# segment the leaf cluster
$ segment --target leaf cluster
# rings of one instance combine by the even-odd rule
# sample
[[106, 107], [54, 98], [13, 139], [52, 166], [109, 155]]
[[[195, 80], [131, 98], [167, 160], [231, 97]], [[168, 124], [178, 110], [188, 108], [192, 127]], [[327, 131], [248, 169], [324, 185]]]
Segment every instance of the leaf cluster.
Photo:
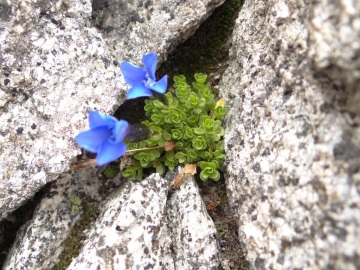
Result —
[[[226, 111], [225, 107], [221, 103], [217, 103], [213, 94], [206, 81], [207, 76], [203, 74], [195, 74], [195, 81], [189, 86], [184, 75], [174, 76], [174, 88], [167, 92], [164, 96], [164, 100], [160, 100], [152, 97], [145, 101], [144, 109], [147, 119], [141, 123], [148, 127], [151, 135], [148, 139], [134, 143], [127, 142], [128, 149], [133, 149], [159, 147], [154, 149], [144, 150], [126, 153], [132, 157], [132, 163], [126, 167], [122, 174], [124, 177], [142, 179], [142, 169], [154, 167], [157, 173], [161, 174], [165, 172], [165, 166], [171, 170], [178, 164], [196, 164], [201, 169], [200, 178], [204, 181], [210, 179], [217, 181], [220, 177], [219, 170], [223, 170], [223, 164], [225, 156], [223, 142], [224, 129], [222, 127], [222, 121]], [[173, 149], [166, 151], [163, 146], [170, 141], [177, 143]]]

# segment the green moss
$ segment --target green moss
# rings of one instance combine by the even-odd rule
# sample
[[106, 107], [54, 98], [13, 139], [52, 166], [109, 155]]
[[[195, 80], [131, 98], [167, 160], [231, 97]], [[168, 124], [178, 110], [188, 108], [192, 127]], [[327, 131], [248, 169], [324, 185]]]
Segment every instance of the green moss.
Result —
[[106, 178], [111, 179], [118, 175], [119, 171], [120, 173], [119, 165], [117, 164], [110, 164], [108, 165], [107, 165], [103, 172], [103, 174]]
[[76, 213], [80, 211], [81, 209], [81, 201], [80, 197], [77, 196], [73, 196], [69, 199], [71, 203], [71, 212]]
[[59, 257], [58, 263], [54, 266], [53, 270], [66, 270], [74, 258], [78, 256], [83, 245], [87, 237], [85, 231], [91, 227], [91, 225], [96, 219], [98, 215], [96, 206], [91, 204], [86, 207], [86, 211], [82, 214], [80, 218], [75, 224], [71, 230], [70, 234], [67, 240], [63, 243], [64, 249]]
[[217, 229], [218, 235], [218, 236], [220, 239], [224, 237], [225, 236], [225, 232], [222, 226], [219, 226], [215, 229]]

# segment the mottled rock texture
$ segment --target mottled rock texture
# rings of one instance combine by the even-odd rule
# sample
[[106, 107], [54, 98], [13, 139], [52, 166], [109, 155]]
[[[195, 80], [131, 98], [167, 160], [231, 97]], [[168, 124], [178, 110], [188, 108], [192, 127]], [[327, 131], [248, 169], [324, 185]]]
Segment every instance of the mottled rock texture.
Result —
[[175, 269], [219, 269], [220, 265], [220, 259], [219, 246], [217, 240], [217, 231], [214, 223], [208, 214], [206, 207], [202, 199], [199, 195], [199, 188], [191, 175], [186, 175], [184, 180], [180, 188], [170, 198], [167, 204], [167, 215], [169, 222], [169, 226], [172, 238], [173, 248], [175, 251], [174, 257]]
[[[53, 268], [63, 250], [65, 245], [70, 245], [64, 241], [75, 236], [70, 235], [74, 227], [75, 223], [80, 222], [79, 231], [87, 229], [82, 220], [87, 218], [96, 212], [99, 207], [99, 203], [106, 199], [108, 194], [113, 190], [127, 182], [117, 177], [111, 180], [99, 177], [98, 170], [89, 170], [72, 175], [66, 174], [60, 175], [58, 179], [51, 184], [51, 188], [47, 191], [41, 202], [34, 211], [33, 218], [20, 229], [10, 252], [2, 269], [30, 269], [47, 270]], [[79, 242], [84, 238], [77, 232], [76, 239], [71, 240], [74, 242]], [[74, 254], [75, 248], [71, 248]]]
[[97, 223], [91, 231], [82, 251], [78, 257], [70, 265], [69, 269], [174, 269], [174, 266], [171, 254], [171, 241], [168, 230], [166, 214], [167, 188], [167, 181], [158, 175], [154, 175], [138, 183], [128, 182], [124, 187], [110, 196], [104, 205], [99, 208], [104, 209]]
[[289, 1], [285, 0], [267, 1], [245, 1], [237, 22], [233, 37], [233, 45], [230, 56], [230, 65], [222, 79], [220, 89], [227, 102], [230, 111], [226, 122], [225, 143], [227, 155], [227, 183], [231, 204], [236, 210], [239, 223], [239, 237], [252, 269], [359, 269], [360, 265], [360, 134], [360, 1]]
[[90, 110], [99, 110], [105, 113], [111, 113], [124, 99], [124, 93], [128, 89], [118, 67], [119, 61], [128, 60], [139, 64], [143, 55], [151, 50], [158, 53], [161, 59], [166, 57], [170, 50], [183, 39], [189, 36], [222, 0], [194, 1], [105, 1], [29, 0], [19, 1], [1, 0], [0, 5], [0, 176], [0, 220], [19, 206], [43, 186], [68, 169], [69, 160], [79, 154], [79, 149], [74, 143], [72, 138], [87, 127], [87, 115]]
[[[140, 182], [122, 181], [117, 177], [112, 180], [104, 180], [100, 181], [96, 170], [75, 175], [71, 178], [66, 175], [55, 182], [52, 187], [36, 210], [32, 220], [21, 229], [2, 269], [53, 269], [54, 265], [58, 263], [59, 269], [64, 269], [59, 265], [65, 265], [59, 256], [69, 242], [64, 241], [72, 236], [72, 242], [81, 242], [82, 248], [76, 251], [74, 247], [68, 248], [69, 256], [75, 257], [68, 269], [182, 269], [186, 270], [199, 269], [218, 269], [220, 264], [217, 231], [200, 196], [199, 189], [192, 176], [186, 176], [182, 185], [179, 189], [169, 193], [168, 185], [179, 171], [179, 169], [163, 178], [156, 174], [152, 175]], [[89, 214], [90, 209], [87, 205], [92, 204], [100, 212], [97, 221], [85, 228], [80, 226], [77, 230], [86, 231], [81, 235], [69, 235], [74, 225]], [[81, 198], [82, 202], [78, 204], [71, 200], [75, 197]], [[104, 188], [105, 183], [112, 188]]]
[[168, 185], [179, 170], [176, 173], [168, 173], [164, 179], [155, 173], [139, 183], [130, 182], [107, 199], [106, 203], [100, 208], [104, 210], [91, 232], [80, 254], [70, 265], [69, 269], [182, 269], [186, 270], [197, 269], [217, 269], [220, 265], [216, 227], [207, 212], [205, 205], [200, 196], [198, 187], [190, 174], [186, 176], [180, 188], [168, 194]]

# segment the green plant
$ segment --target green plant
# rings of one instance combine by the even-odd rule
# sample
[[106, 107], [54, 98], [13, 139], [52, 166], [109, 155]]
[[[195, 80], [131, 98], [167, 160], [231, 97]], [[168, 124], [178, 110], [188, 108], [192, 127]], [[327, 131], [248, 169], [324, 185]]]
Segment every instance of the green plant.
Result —
[[80, 197], [76, 196], [73, 196], [69, 198], [69, 199], [71, 203], [71, 212], [76, 213], [80, 211], [81, 209], [81, 201]]
[[120, 171], [118, 166], [111, 164], [110, 164], [106, 166], [103, 172], [103, 174], [106, 178], [111, 179], [118, 175], [118, 174]]
[[[224, 152], [223, 141], [224, 130], [222, 127], [222, 121], [226, 111], [223, 100], [216, 102], [208, 84], [206, 84], [207, 75], [202, 74], [195, 74], [195, 80], [191, 86], [187, 83], [186, 78], [182, 75], [174, 77], [174, 88], [164, 94], [164, 101], [151, 97], [146, 101], [144, 109], [148, 120], [142, 122], [150, 131], [150, 136], [148, 139], [134, 143], [125, 140], [128, 149], [125, 154], [131, 157], [132, 160], [122, 173], [123, 176], [131, 179], [135, 178], [141, 181], [144, 168], [155, 168], [157, 173], [164, 173], [167, 166], [171, 171], [177, 164], [196, 164], [201, 169], [200, 176], [201, 180], [205, 181], [209, 179], [217, 181], [220, 177], [219, 170], [223, 170], [223, 164], [225, 156]], [[172, 141], [172, 147], [168, 148], [165, 145]]]

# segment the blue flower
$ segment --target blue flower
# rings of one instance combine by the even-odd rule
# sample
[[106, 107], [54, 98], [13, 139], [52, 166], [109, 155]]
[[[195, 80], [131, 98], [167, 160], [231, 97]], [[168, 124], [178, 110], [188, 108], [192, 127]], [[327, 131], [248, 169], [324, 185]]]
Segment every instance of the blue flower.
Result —
[[155, 74], [157, 63], [157, 55], [154, 53], [150, 53], [142, 57], [142, 61], [144, 65], [145, 69], [134, 65], [128, 62], [121, 63], [121, 69], [124, 76], [125, 80], [128, 84], [132, 86], [127, 94], [127, 99], [133, 99], [138, 97], [147, 96], [153, 96], [151, 89], [161, 94], [166, 93], [168, 76], [166, 75], [160, 80], [156, 82]]
[[85, 131], [81, 133], [75, 137], [75, 141], [82, 147], [86, 150], [93, 153], [97, 153], [97, 165], [102, 166], [107, 164], [121, 157], [127, 151], [127, 146], [123, 142], [128, 132], [129, 126], [128, 122], [124, 120], [118, 120], [114, 117], [101, 114], [97, 111], [93, 111], [89, 113], [89, 120], [90, 130]]

